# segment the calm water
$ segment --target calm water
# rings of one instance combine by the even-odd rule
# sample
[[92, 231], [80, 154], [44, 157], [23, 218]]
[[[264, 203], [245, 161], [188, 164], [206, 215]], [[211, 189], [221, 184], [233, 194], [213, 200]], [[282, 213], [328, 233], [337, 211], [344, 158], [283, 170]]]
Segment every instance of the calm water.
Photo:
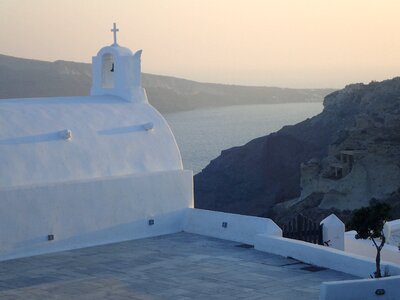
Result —
[[233, 106], [167, 114], [165, 116], [174, 133], [178, 144], [180, 148], [185, 169], [190, 169], [197, 173], [201, 171], [210, 161], [218, 156], [222, 150], [237, 146], [242, 145], [257, 137], [263, 136], [278, 130], [283, 127], [281, 126], [294, 124], [313, 116], [321, 112], [323, 108], [322, 103], [299, 103], [295, 104], [280, 104], [258, 105]]

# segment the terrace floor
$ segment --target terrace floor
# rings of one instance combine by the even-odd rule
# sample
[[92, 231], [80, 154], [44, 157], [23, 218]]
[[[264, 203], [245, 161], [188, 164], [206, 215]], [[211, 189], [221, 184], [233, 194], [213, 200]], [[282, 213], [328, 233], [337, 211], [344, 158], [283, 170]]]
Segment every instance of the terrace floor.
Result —
[[238, 243], [186, 233], [168, 235], [62, 252], [0, 262], [0, 299], [138, 299], [313, 299], [318, 299], [320, 282], [353, 279], [357, 277], [327, 269], [318, 270], [298, 261], [254, 250]]

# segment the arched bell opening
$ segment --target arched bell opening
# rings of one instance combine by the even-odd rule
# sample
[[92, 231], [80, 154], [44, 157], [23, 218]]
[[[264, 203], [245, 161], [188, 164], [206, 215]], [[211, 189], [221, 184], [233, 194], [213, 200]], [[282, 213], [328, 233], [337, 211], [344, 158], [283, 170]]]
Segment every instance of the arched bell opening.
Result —
[[102, 56], [102, 88], [114, 88], [115, 66], [114, 58], [112, 54], [108, 53], [107, 53]]

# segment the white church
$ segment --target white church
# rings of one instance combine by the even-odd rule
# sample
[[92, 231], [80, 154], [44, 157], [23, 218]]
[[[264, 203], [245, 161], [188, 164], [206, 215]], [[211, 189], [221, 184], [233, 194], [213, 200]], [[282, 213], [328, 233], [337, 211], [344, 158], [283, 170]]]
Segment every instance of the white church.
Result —
[[22, 99], [6, 99], [0, 101], [0, 260], [48, 252], [56, 251], [174, 232], [182, 231], [180, 221], [186, 208], [193, 207], [192, 172], [183, 169], [181, 155], [174, 137], [166, 121], [157, 110], [148, 103], [145, 91], [141, 86], [141, 51], [133, 52], [117, 44], [116, 35], [117, 30], [114, 26], [114, 43], [101, 49], [93, 59], [93, 81], [90, 96]]

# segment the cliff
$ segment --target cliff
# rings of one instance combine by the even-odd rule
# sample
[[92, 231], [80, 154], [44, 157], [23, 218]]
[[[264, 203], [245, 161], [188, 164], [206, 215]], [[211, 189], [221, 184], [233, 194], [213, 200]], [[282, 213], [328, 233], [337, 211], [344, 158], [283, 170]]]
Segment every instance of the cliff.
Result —
[[199, 208], [270, 217], [281, 223], [300, 212], [319, 221], [328, 214], [334, 212], [346, 219], [351, 210], [368, 204], [369, 200], [373, 198], [390, 201], [395, 207], [394, 212], [398, 212], [400, 184], [400, 77], [388, 81], [350, 85], [325, 97], [323, 113], [295, 125], [284, 127], [280, 131], [254, 140], [243, 146], [225, 150], [195, 177], [195, 206]]

